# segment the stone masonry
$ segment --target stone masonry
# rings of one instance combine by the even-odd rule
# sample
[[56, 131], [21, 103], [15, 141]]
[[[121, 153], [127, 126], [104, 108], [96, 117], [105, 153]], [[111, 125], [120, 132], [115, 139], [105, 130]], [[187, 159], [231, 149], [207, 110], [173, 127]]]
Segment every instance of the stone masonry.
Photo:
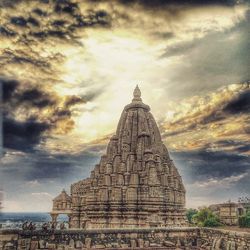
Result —
[[0, 250], [39, 250], [37, 249], [50, 250], [54, 249], [61, 250], [105, 249], [108, 250], [122, 249], [126, 250], [130, 249], [165, 250], [230, 250], [250, 250], [250, 233], [240, 232], [236, 232], [218, 229], [202, 228], [181, 227], [179, 228], [158, 228], [136, 229], [103, 229], [97, 230], [91, 229], [85, 230], [68, 230], [44, 231], [0, 230]]
[[150, 112], [150, 107], [142, 102], [140, 89], [139, 91], [138, 85], [134, 90], [132, 102], [125, 107], [121, 115], [116, 132], [109, 141], [106, 154], [101, 157], [100, 163], [96, 165], [89, 178], [80, 181], [71, 185], [71, 196], [67, 195], [65, 191], [53, 200], [53, 210], [51, 214], [55, 222], [57, 214], [64, 213], [69, 214], [70, 222], [70, 228], [85, 228], [89, 229], [94, 228], [98, 229], [103, 228], [142, 228], [176, 226], [186, 226], [185, 207], [185, 189], [178, 171], [170, 157], [167, 148], [163, 143], [161, 137], [158, 127], [154, 118]]

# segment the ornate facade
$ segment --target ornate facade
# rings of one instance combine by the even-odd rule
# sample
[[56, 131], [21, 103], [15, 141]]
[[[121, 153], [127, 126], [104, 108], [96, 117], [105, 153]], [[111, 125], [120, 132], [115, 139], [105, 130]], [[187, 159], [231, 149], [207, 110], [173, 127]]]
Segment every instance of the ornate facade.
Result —
[[[150, 112], [150, 107], [142, 102], [140, 89], [137, 86], [134, 91], [134, 96], [132, 102], [125, 107], [122, 113], [115, 135], [113, 135], [108, 144], [106, 154], [101, 157], [100, 163], [96, 165], [89, 178], [80, 181], [71, 185], [71, 194], [68, 199], [70, 203], [65, 210], [70, 215], [70, 228], [139, 228], [175, 226], [182, 226], [186, 225], [185, 211], [185, 189], [178, 171], [170, 157], [166, 146], [163, 144], [159, 130], [155, 120]], [[62, 206], [58, 197], [54, 202], [52, 214], [55, 215], [63, 212]]]

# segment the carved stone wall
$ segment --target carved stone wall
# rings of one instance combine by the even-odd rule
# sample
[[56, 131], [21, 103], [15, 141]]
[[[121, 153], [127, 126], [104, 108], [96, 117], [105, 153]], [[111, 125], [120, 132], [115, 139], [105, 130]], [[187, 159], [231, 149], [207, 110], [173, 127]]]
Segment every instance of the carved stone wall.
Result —
[[35, 231], [33, 232], [17, 230], [0, 230], [0, 250], [20, 250], [53, 249], [63, 250], [96, 249], [167, 249], [182, 249], [189, 250], [193, 249], [208, 250], [250, 250], [250, 233], [236, 232], [222, 230], [218, 229], [198, 228], [185, 228], [163, 228], [141, 229], [122, 229], [114, 230], [110, 229], [100, 230], [63, 230], [43, 232], [44, 231]]
[[200, 236], [202, 249], [229, 250], [245, 250], [245, 249], [249, 250], [250, 248], [250, 233], [244, 232], [232, 231], [228, 230], [218, 229], [202, 228], [200, 231]]

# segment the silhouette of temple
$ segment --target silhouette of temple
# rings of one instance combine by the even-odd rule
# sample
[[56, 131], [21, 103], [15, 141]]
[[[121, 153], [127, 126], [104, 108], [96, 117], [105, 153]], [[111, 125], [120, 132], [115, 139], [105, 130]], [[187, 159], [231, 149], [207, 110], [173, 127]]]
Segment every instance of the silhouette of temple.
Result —
[[142, 102], [141, 93], [137, 85], [133, 94], [133, 101], [125, 107], [121, 115], [116, 132], [109, 141], [106, 154], [101, 157], [100, 163], [96, 165], [89, 178], [80, 181], [71, 185], [71, 194], [69, 195], [64, 191], [53, 200], [53, 208], [51, 215], [55, 222], [58, 214], [65, 213], [69, 215], [69, 223], [71, 228], [139, 228], [177, 226], [186, 226], [185, 207], [185, 189], [178, 171], [170, 157], [167, 148], [163, 143], [161, 137], [158, 127], [154, 118], [150, 112], [150, 107]]

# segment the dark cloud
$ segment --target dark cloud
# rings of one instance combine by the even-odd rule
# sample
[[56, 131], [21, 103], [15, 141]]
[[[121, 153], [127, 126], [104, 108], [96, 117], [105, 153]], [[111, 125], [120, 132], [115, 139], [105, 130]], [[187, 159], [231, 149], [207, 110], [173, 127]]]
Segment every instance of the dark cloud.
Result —
[[50, 0], [38, 0], [42, 3], [45, 4], [49, 4]]
[[65, 37], [69, 34], [68, 33], [61, 30], [49, 30], [46, 34], [46, 36], [49, 36], [61, 38], [67, 38]]
[[[189, 206], [197, 206], [191, 202], [196, 202], [200, 205], [222, 202], [228, 199], [235, 199], [245, 194], [249, 194], [250, 186], [249, 177], [250, 179], [250, 161], [249, 156], [240, 155], [240, 151], [227, 153], [221, 147], [221, 151], [209, 151], [205, 149], [193, 151], [173, 152], [171, 154], [183, 178], [184, 183], [187, 189], [187, 199], [189, 202]], [[224, 146], [225, 142], [222, 143]]]
[[[186, 125], [185, 118], [183, 118], [183, 120], [182, 118], [178, 124], [181, 125], [183, 125], [183, 127], [179, 129], [173, 131], [163, 132], [162, 134], [163, 138], [167, 138], [169, 136], [173, 136], [184, 133], [188, 131], [194, 130], [198, 125], [197, 123], [193, 123], [187, 126], [184, 125]], [[165, 129], [163, 126], [162, 130], [165, 131]]]
[[41, 25], [40, 24], [38, 20], [33, 17], [29, 17], [27, 20], [27, 23], [33, 24], [32, 25], [37, 27]]
[[85, 15], [76, 15], [75, 17], [76, 21], [71, 27], [71, 28], [90, 27], [100, 26], [101, 27], [109, 27], [111, 26], [111, 22], [112, 20], [110, 14], [103, 10], [96, 11], [92, 10], [87, 14]]
[[34, 89], [29, 89], [22, 92], [18, 97], [16, 95], [16, 97], [20, 103], [28, 103], [33, 106], [40, 108], [44, 108], [49, 106], [52, 107], [55, 105], [56, 105], [57, 101], [52, 96], [47, 93], [45, 93], [40, 90], [36, 88], [32, 88]]
[[67, 97], [65, 101], [65, 106], [70, 106], [82, 103], [86, 103], [93, 100], [94, 99], [102, 93], [103, 89], [101, 87], [100, 89], [96, 89], [93, 93], [93, 91], [86, 94], [87, 95], [79, 96], [75, 95]]
[[57, 102], [56, 98], [52, 95], [42, 90], [37, 87], [32, 87], [28, 89], [24, 89], [23, 90], [22, 85], [18, 80], [8, 79], [3, 78], [1, 79], [0, 80], [0, 84], [2, 85], [3, 89], [3, 100], [5, 105], [14, 109], [19, 105], [25, 104], [29, 104], [30, 107], [34, 107], [43, 108], [49, 106], [53, 106], [57, 104]]
[[204, 181], [209, 178], [217, 178], [219, 179], [229, 177], [233, 175], [238, 175], [244, 173], [249, 170], [250, 164], [250, 160], [248, 156], [242, 155], [238, 153], [229, 153], [222, 151], [209, 151], [205, 149], [190, 151], [183, 152], [172, 152], [171, 154], [176, 162], [176, 166], [180, 166], [181, 171], [187, 179], [187, 183], [191, 183], [195, 181]]
[[11, 1], [7, 0], [3, 0], [1, 1], [0, 2], [0, 7], [7, 7], [11, 8], [14, 7], [14, 6], [24, 0], [13, 0]]
[[[192, 125], [191, 123], [187, 129], [187, 130], [191, 130], [195, 128], [200, 125], [204, 125], [228, 119], [230, 115], [236, 115], [242, 113], [249, 113], [250, 111], [250, 87], [249, 82], [247, 83], [242, 83], [242, 86], [246, 86], [244, 87], [246, 88], [239, 93], [234, 96], [231, 97], [231, 99], [222, 100], [222, 102], [217, 106], [216, 106], [212, 109], [210, 108], [209, 112], [207, 112], [201, 117], [197, 117], [197, 119], [194, 117]], [[181, 120], [177, 122], [183, 123], [181, 122], [185, 123], [185, 116], [182, 120]]]
[[16, 80], [6, 79], [1, 79], [0, 82], [3, 88], [3, 99], [4, 103], [3, 116], [3, 147], [8, 148], [24, 151], [31, 150], [38, 144], [39, 144], [43, 137], [43, 133], [51, 129], [51, 125], [49, 121], [50, 120], [44, 121], [39, 120], [39, 117], [32, 114], [22, 121], [19, 121], [15, 116], [15, 110], [21, 106], [25, 104], [27, 105], [25, 109], [28, 115], [31, 109], [34, 107], [42, 108], [49, 105], [54, 104], [53, 99], [51, 100], [42, 91], [38, 89], [22, 90], [18, 89], [22, 86], [20, 82]]
[[52, 155], [45, 152], [37, 153], [37, 158], [34, 163], [32, 170], [28, 172], [26, 176], [27, 180], [31, 180], [35, 178], [39, 180], [42, 179], [49, 179], [51, 178], [60, 180], [67, 179], [77, 176], [79, 178], [85, 174], [85, 172], [90, 172], [98, 161], [98, 157], [96, 155], [90, 154], [87, 152], [81, 152], [77, 154], [54, 154]]
[[209, 145], [207, 146], [211, 148], [213, 146], [214, 148], [214, 146], [218, 148], [225, 149], [225, 151], [230, 151], [235, 154], [248, 153], [250, 150], [250, 145], [248, 141], [229, 140], [220, 140], [218, 141], [217, 141], [211, 145]]
[[39, 16], [47, 16], [47, 12], [39, 8], [36, 8], [32, 10], [33, 12], [34, 13], [38, 15]]
[[49, 124], [45, 122], [39, 122], [36, 117], [30, 118], [29, 119], [22, 122], [23, 121], [18, 121], [13, 118], [11, 118], [4, 116], [3, 121], [3, 128], [4, 138], [3, 143], [4, 141], [4, 147], [23, 151], [32, 150], [33, 147], [39, 143], [42, 138], [42, 134], [47, 130], [50, 128], [50, 124]]
[[67, 22], [64, 20], [56, 20], [52, 22], [52, 25], [55, 26], [62, 26], [66, 24]]
[[[11, 154], [9, 155], [10, 161], [6, 161], [4, 165], [1, 165], [0, 172], [0, 179], [1, 185], [4, 185], [4, 190], [8, 196], [8, 200], [12, 200], [16, 202], [23, 201], [25, 196], [27, 196], [27, 201], [29, 205], [28, 209], [33, 210], [34, 208], [32, 193], [37, 192], [45, 192], [51, 194], [50, 201], [54, 197], [64, 188], [70, 188], [71, 184], [89, 176], [90, 172], [95, 164], [99, 161], [99, 158], [94, 155], [87, 152], [81, 152], [77, 155], [73, 154], [52, 154], [48, 152], [37, 151], [33, 153], [26, 153], [21, 155]], [[51, 203], [47, 204], [50, 210]], [[20, 208], [23, 208], [22, 204]]]
[[[35, 41], [39, 39], [45, 40], [49, 38], [56, 38], [63, 39], [67, 43], [71, 43], [71, 42], [80, 44], [77, 40], [79, 35], [78, 31], [83, 28], [90, 27], [110, 27], [112, 19], [110, 14], [104, 10], [92, 8], [83, 13], [79, 7], [79, 3], [71, 0], [56, 0], [52, 1], [49, 1], [44, 4], [40, 4], [41, 6], [31, 9], [28, 13], [25, 9], [23, 13], [16, 16], [9, 16], [7, 15], [0, 18], [0, 35], [8, 37], [19, 37], [18, 41], [21, 42], [28, 39]], [[16, 1], [15, 4], [2, 3], [3, 8], [13, 8], [18, 9], [20, 3], [25, 3], [27, 11], [30, 7], [28, 1]]]
[[26, 26], [27, 25], [27, 21], [23, 17], [19, 16], [20, 17], [11, 17], [10, 20], [11, 23], [17, 26]]
[[[24, 151], [32, 150], [54, 130], [59, 129], [65, 133], [69, 132], [74, 126], [71, 109], [76, 105], [84, 102], [82, 98], [75, 96], [68, 96], [65, 100], [61, 100], [54, 92], [50, 92], [38, 86], [26, 85], [16, 80], [6, 79], [2, 78], [0, 81], [3, 87], [3, 98], [4, 102], [3, 117], [3, 139], [4, 147]], [[18, 110], [22, 110], [24, 117], [20, 120], [18, 117]], [[40, 111], [44, 109], [47, 111], [44, 115]], [[36, 115], [34, 117], [34, 111]]]
[[250, 113], [250, 90], [248, 90], [244, 92], [239, 94], [236, 98], [232, 100], [225, 106], [223, 110], [226, 112], [228, 112], [233, 114], [246, 113]]
[[32, 55], [32, 53], [28, 53], [18, 50], [5, 49], [1, 55], [0, 58], [0, 65], [13, 64], [31, 64], [37, 67], [45, 70], [51, 68], [51, 66], [50, 62], [45, 59], [43, 59], [38, 55]]
[[220, 146], [231, 145], [235, 145], [233, 146], [238, 145], [239, 145], [239, 142], [241, 145], [242, 142], [235, 141], [233, 140], [220, 140], [216, 142], [216, 145]]
[[[99, 156], [87, 150], [74, 153], [75, 152], [67, 153], [53, 153], [41, 150], [37, 150], [33, 152], [26, 152], [20, 156], [15, 154], [7, 156], [5, 157], [11, 157], [11, 161], [5, 163], [0, 169], [1, 173], [0, 177], [4, 174], [8, 178], [13, 178], [13, 172], [24, 181], [38, 180], [38, 182], [51, 179], [57, 182], [69, 180], [79, 180], [84, 177], [87, 177], [94, 166], [96, 164], [100, 161]], [[69, 181], [68, 185], [72, 184]]]
[[8, 101], [11, 97], [12, 96], [14, 95], [15, 91], [19, 85], [19, 82], [15, 80], [1, 79], [0, 80], [0, 84], [2, 88], [3, 92], [3, 100], [4, 102]]
[[55, 119], [56, 121], [61, 118], [64, 117], [70, 117], [72, 113], [71, 112], [70, 110], [64, 109], [60, 109], [60, 108], [56, 110], [55, 111], [53, 114], [56, 119]]
[[74, 3], [68, 0], [56, 0], [55, 2], [55, 6], [54, 8], [55, 12], [62, 12], [70, 14], [73, 16], [74, 16], [74, 15], [78, 10], [79, 12], [79, 8], [77, 3]]
[[67, 98], [65, 102], [65, 106], [71, 106], [77, 104], [84, 103], [87, 101], [85, 100], [81, 97], [74, 95], [75, 96], [71, 96]]
[[17, 35], [17, 33], [15, 31], [8, 28], [0, 25], [0, 36], [13, 37]]

